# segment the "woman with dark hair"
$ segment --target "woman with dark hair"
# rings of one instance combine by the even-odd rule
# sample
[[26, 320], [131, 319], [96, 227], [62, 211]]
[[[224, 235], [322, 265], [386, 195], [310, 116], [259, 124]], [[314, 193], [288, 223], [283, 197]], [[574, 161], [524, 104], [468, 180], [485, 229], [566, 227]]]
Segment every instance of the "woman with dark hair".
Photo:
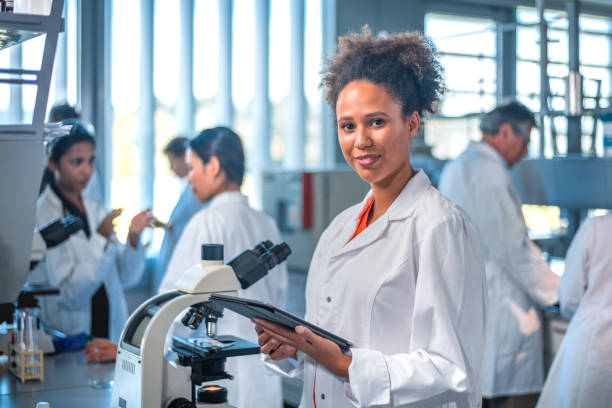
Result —
[[432, 44], [420, 35], [408, 33], [377, 38], [366, 27], [362, 35], [354, 34], [340, 39], [338, 54], [329, 60], [323, 74], [322, 84], [336, 116], [339, 144], [346, 161], [372, 188], [363, 201], [338, 215], [322, 235], [313, 256], [306, 288], [306, 319], [352, 342], [354, 346], [346, 354], [334, 343], [299, 325], [294, 331], [256, 318], [255, 328], [268, 367], [288, 376], [303, 374], [304, 384], [301, 407], [478, 407], [482, 401], [480, 375], [485, 318], [486, 290], [482, 249], [477, 234], [465, 214], [436, 190], [422, 170], [414, 169], [410, 163], [410, 141], [418, 133], [423, 112], [433, 112], [443, 91], [442, 72]]
[[51, 175], [37, 205], [37, 226], [44, 225], [53, 219], [73, 215], [80, 218], [84, 225], [83, 230], [76, 233], [63, 243], [46, 251], [45, 261], [34, 270], [30, 280], [37, 283], [43, 283], [60, 288], [60, 295], [41, 298], [42, 319], [50, 326], [72, 336], [81, 332], [117, 341], [128, 314], [123, 288], [138, 281], [144, 269], [144, 251], [139, 242], [142, 230], [152, 225], [154, 220], [149, 211], [143, 211], [131, 220], [127, 245], [120, 243], [114, 233], [113, 220], [121, 214], [122, 209], [115, 209], [109, 213], [102, 204], [82, 195], [94, 169], [95, 155], [95, 141], [89, 128], [77, 122], [72, 127], [68, 135], [55, 138], [49, 145], [48, 171]]
[[[280, 242], [280, 234], [274, 220], [267, 215], [250, 207], [246, 197], [240, 191], [245, 169], [245, 159], [240, 138], [236, 133], [226, 127], [217, 127], [203, 131], [190, 142], [190, 161], [192, 170], [189, 181], [197, 198], [203, 202], [208, 202], [208, 206], [194, 215], [185, 228], [171, 258], [166, 275], [160, 287], [160, 292], [176, 289], [174, 285], [186, 270], [200, 261], [202, 244], [224, 244], [224, 262], [228, 261], [247, 248], [251, 248], [263, 240]], [[267, 369], [257, 356], [246, 356], [227, 360], [227, 371], [237, 376], [234, 380], [220, 383], [228, 388], [229, 404], [242, 408], [282, 407], [282, 395], [280, 378], [268, 375]], [[247, 289], [238, 291], [240, 296], [281, 305], [286, 303], [287, 275], [285, 264], [281, 264], [270, 271], [268, 275]], [[255, 342], [257, 338], [249, 321], [236, 315], [226, 314], [218, 323], [219, 334], [231, 334]]]

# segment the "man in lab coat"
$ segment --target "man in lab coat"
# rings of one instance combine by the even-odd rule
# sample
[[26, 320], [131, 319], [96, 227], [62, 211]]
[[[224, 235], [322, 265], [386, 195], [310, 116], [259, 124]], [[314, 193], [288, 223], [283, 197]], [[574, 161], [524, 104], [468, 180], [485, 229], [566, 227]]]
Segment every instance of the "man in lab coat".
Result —
[[483, 383], [483, 407], [533, 406], [543, 384], [542, 338], [539, 310], [556, 302], [558, 279], [541, 256], [541, 252], [529, 238], [521, 210], [521, 204], [511, 178], [510, 168], [526, 154], [531, 130], [535, 123], [534, 114], [522, 104], [514, 101], [498, 106], [483, 116], [480, 126], [483, 136], [481, 142], [471, 142], [465, 151], [455, 160], [446, 165], [441, 176], [439, 190], [466, 211], [478, 231], [484, 245], [489, 304], [482, 375]]
[[[209, 204], [200, 201], [195, 195], [190, 185], [186, 184], [169, 218], [163, 240], [157, 257], [154, 278], [156, 291], [166, 275], [167, 268], [175, 248], [184, 229], [193, 216]], [[186, 180], [191, 168], [187, 160], [189, 144], [189, 138], [178, 136], [170, 140], [165, 147], [163, 151], [168, 159], [172, 171], [178, 178]]]

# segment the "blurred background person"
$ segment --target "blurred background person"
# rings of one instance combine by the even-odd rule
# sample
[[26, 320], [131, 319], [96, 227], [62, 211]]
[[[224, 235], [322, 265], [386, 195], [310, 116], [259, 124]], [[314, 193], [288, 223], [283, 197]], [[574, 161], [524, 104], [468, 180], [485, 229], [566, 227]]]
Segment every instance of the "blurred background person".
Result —
[[[186, 184], [170, 216], [166, 225], [164, 237], [157, 257], [154, 276], [154, 290], [156, 292], [166, 272], [167, 267], [175, 247], [185, 227], [193, 215], [205, 207], [206, 203], [200, 201], [195, 195], [191, 186]], [[170, 140], [163, 150], [169, 162], [171, 170], [179, 179], [186, 180], [191, 170], [187, 154], [189, 146], [189, 138], [179, 136]]]
[[521, 208], [521, 203], [512, 180], [510, 170], [526, 153], [532, 127], [536, 124], [533, 113], [522, 104], [513, 101], [498, 106], [483, 116], [480, 125], [483, 141], [470, 143], [465, 151], [455, 160], [447, 164], [442, 172], [439, 188], [441, 192], [464, 209], [474, 224], [484, 245], [488, 294], [488, 310], [482, 378], [483, 386], [484, 407], [534, 406], [543, 383], [543, 353], [540, 310], [556, 303], [558, 278], [543, 259], [540, 249], [529, 239]]
[[[250, 249], [265, 239], [277, 244], [282, 240], [276, 223], [270, 216], [250, 207], [246, 196], [240, 192], [245, 170], [245, 159], [241, 140], [235, 132], [223, 126], [204, 130], [190, 142], [189, 160], [192, 166], [189, 182], [197, 198], [202, 202], [208, 202], [207, 206], [192, 217], [180, 238], [170, 261], [167, 272], [160, 287], [160, 293], [175, 289], [176, 282], [187, 269], [201, 261], [201, 244], [223, 244], [223, 258], [226, 263], [246, 249]], [[258, 354], [227, 360], [227, 372], [236, 375], [234, 381], [222, 381], [218, 383], [228, 388], [229, 404], [242, 408], [257, 408], [261, 407], [280, 408], [283, 403], [280, 377], [269, 374]], [[285, 308], [288, 282], [286, 266], [282, 264], [274, 268], [263, 278], [249, 288], [237, 291], [239, 296], [270, 303]], [[218, 321], [218, 333], [231, 334], [253, 342], [257, 341], [251, 322], [239, 315], [227, 313]], [[174, 328], [174, 334], [184, 330], [179, 322]]]
[[95, 158], [95, 140], [89, 128], [76, 122], [68, 135], [58, 137], [50, 142], [50, 155], [46, 171], [49, 181], [38, 201], [36, 226], [41, 226], [56, 218], [73, 215], [81, 219], [84, 229], [70, 236], [65, 242], [46, 251], [45, 259], [32, 273], [30, 281], [60, 288], [60, 295], [41, 298], [41, 315], [47, 325], [68, 335], [72, 335], [84, 332], [93, 336], [107, 338], [117, 341], [128, 315], [123, 289], [137, 282], [144, 271], [144, 250], [140, 242], [140, 236], [144, 228], [152, 226], [155, 221], [149, 210], [137, 214], [131, 220], [127, 244], [120, 243], [114, 233], [113, 220], [121, 214], [122, 209], [114, 209], [109, 213], [102, 204], [82, 194], [93, 173]]
[[612, 312], [612, 253], [608, 239], [612, 230], [612, 215], [587, 219], [579, 229], [568, 250], [565, 260], [565, 269], [560, 281], [558, 293], [562, 316], [571, 320], [548, 375], [538, 403], [538, 408], [556, 408], [575, 407], [588, 408], [612, 406]]

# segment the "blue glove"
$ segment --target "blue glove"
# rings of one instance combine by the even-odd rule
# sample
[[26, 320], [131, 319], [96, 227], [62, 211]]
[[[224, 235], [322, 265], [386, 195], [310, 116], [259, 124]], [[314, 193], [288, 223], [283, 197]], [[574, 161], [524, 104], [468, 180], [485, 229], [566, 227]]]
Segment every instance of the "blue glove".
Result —
[[55, 336], [52, 339], [56, 352], [64, 352], [71, 351], [80, 350], [84, 348], [88, 341], [87, 336], [85, 332], [81, 332], [71, 336], [67, 336], [63, 337]]

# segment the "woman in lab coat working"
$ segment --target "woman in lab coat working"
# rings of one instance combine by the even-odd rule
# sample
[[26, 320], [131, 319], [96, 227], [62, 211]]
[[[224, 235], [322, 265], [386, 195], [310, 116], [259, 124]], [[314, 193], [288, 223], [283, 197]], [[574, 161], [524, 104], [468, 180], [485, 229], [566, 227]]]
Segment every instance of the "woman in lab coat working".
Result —
[[306, 288], [307, 320], [352, 342], [354, 346], [346, 355], [333, 343], [298, 325], [294, 332], [256, 318], [255, 329], [266, 361], [271, 368], [291, 377], [303, 373], [304, 383], [301, 407], [397, 407], [404, 406], [435, 407], [477, 407], [482, 399], [480, 371], [484, 330], [486, 294], [483, 255], [477, 234], [465, 214], [433, 188], [425, 172], [411, 168], [409, 159], [410, 141], [418, 132], [423, 111], [433, 111], [443, 89], [441, 69], [430, 42], [417, 34], [400, 34], [375, 39], [366, 28], [363, 34], [341, 38], [338, 53], [324, 70], [322, 83], [327, 93], [327, 99], [336, 114], [339, 144], [346, 160], [360, 176], [370, 184], [371, 190], [363, 201], [339, 214], [322, 235], [312, 259]]
[[54, 219], [72, 215], [79, 217], [84, 225], [83, 230], [72, 235], [66, 242], [46, 251], [45, 260], [32, 272], [30, 282], [49, 284], [60, 289], [60, 296], [41, 297], [42, 319], [51, 327], [70, 335], [81, 332], [117, 341], [128, 315], [127, 306], [122, 289], [138, 281], [144, 269], [144, 251], [139, 242], [141, 232], [148, 226], [152, 226], [154, 219], [149, 211], [143, 211], [132, 219], [129, 230], [129, 244], [125, 245], [118, 241], [113, 229], [113, 221], [123, 211], [117, 208], [109, 213], [102, 204], [82, 195], [94, 169], [94, 157], [95, 141], [87, 126], [77, 121], [67, 135], [59, 137], [50, 142], [50, 156], [47, 170], [54, 173], [50, 183], [43, 192], [38, 201], [36, 226], [41, 226]]
[[565, 270], [561, 278], [558, 290], [562, 316], [572, 318], [550, 370], [538, 402], [538, 408], [593, 407], [612, 407], [612, 313], [612, 253], [610, 249], [609, 235], [612, 230], [612, 215], [587, 219], [577, 232], [568, 250], [565, 261]]
[[[208, 202], [208, 206], [194, 215], [185, 228], [171, 258], [166, 275], [160, 286], [160, 292], [174, 290], [175, 283], [186, 270], [200, 261], [202, 244], [224, 244], [224, 261], [227, 262], [246, 249], [250, 249], [265, 239], [276, 243], [280, 242], [280, 234], [274, 220], [267, 215], [251, 208], [248, 204], [247, 197], [240, 192], [244, 174], [244, 154], [239, 136], [228, 128], [218, 127], [205, 130], [190, 142], [190, 160], [192, 171], [189, 180], [195, 194], [201, 202]], [[226, 371], [235, 376], [233, 381], [218, 382], [228, 388], [228, 400], [231, 405], [243, 408], [282, 407], [282, 395], [280, 378], [268, 374], [266, 368], [257, 355], [227, 359]], [[286, 265], [282, 264], [270, 271], [268, 275], [247, 289], [239, 291], [239, 296], [268, 302], [282, 307], [286, 304], [287, 274]], [[218, 323], [218, 334], [230, 334], [255, 342], [257, 338], [249, 321], [228, 311]]]

